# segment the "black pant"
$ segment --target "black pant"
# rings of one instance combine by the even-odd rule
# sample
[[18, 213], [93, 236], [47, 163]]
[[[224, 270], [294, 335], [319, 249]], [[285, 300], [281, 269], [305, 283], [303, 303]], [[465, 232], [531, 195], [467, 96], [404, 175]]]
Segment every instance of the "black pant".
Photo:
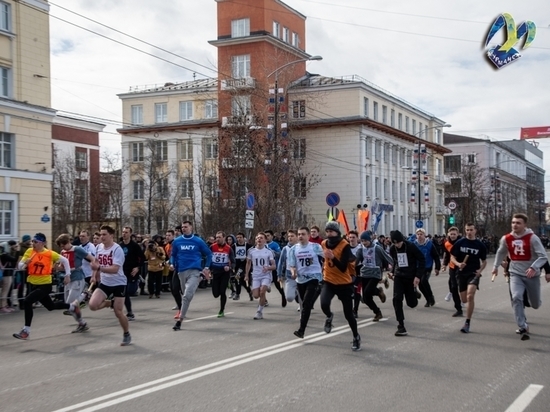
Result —
[[243, 273], [241, 273], [239, 280], [236, 280], [236, 286], [235, 284], [236, 294], [240, 296], [243, 286], [249, 295], [251, 294], [251, 290], [249, 286], [247, 284], [244, 278], [244, 270]]
[[354, 292], [352, 283], [343, 285], [335, 285], [324, 281], [321, 293], [321, 308], [324, 314], [329, 318], [332, 314], [330, 307], [331, 302], [334, 296], [337, 296], [342, 303], [343, 311], [346, 319], [352, 331], [354, 337], [358, 335], [357, 322], [353, 314], [353, 298]]
[[162, 291], [167, 292], [169, 292], [172, 284], [172, 279], [174, 275], [174, 271], [169, 271], [167, 276], [166, 276], [165, 282], [163, 282], [162, 287]]
[[25, 326], [30, 327], [33, 319], [33, 303], [39, 302], [49, 311], [63, 309], [69, 309], [70, 305], [61, 300], [54, 303], [49, 295], [52, 291], [52, 284], [44, 285], [32, 285], [28, 284], [28, 290], [29, 292], [23, 301], [25, 313]]
[[127, 310], [128, 315], [129, 314], [133, 313], [132, 308], [131, 300], [130, 297], [135, 295], [138, 289], [139, 283], [139, 279], [136, 274], [136, 277], [132, 278], [127, 278], [127, 285], [125, 289], [125, 306]]
[[420, 291], [424, 297], [427, 301], [429, 304], [435, 303], [435, 299], [430, 285], [429, 283], [429, 279], [431, 275], [431, 267], [430, 269], [426, 269], [423, 275], [419, 284], [419, 287]]
[[303, 284], [297, 284], [298, 293], [302, 302], [302, 307], [300, 321], [300, 331], [304, 332], [307, 326], [313, 306], [317, 296], [317, 289], [319, 285], [319, 281], [317, 279], [313, 279]]
[[357, 276], [355, 279], [354, 284], [354, 304], [353, 308], [354, 312], [357, 312], [360, 305], [360, 303], [362, 299], [361, 292], [363, 289], [363, 281], [361, 277]]
[[171, 292], [175, 300], [178, 309], [181, 309], [182, 303], [182, 296], [180, 279], [177, 273], [174, 273], [174, 275], [172, 279], [171, 288]]
[[220, 311], [224, 311], [227, 299], [226, 292], [228, 286], [230, 275], [229, 271], [225, 271], [221, 272], [212, 272], [212, 279], [211, 283], [213, 296], [216, 298], [220, 297]]
[[451, 292], [455, 309], [458, 312], [463, 312], [462, 307], [460, 295], [458, 289], [457, 272], [456, 268], [449, 268], [449, 279], [448, 283], [450, 292]]
[[364, 303], [372, 310], [374, 314], [378, 314], [382, 312], [381, 311], [374, 301], [373, 298], [374, 296], [378, 296], [380, 292], [378, 286], [380, 279], [374, 278], [362, 278], [362, 284], [363, 290], [362, 288], [363, 299]]
[[281, 296], [285, 297], [284, 289], [283, 288], [278, 280], [278, 276], [277, 271], [272, 271], [272, 280], [275, 285], [275, 286], [279, 292], [280, 292]]
[[414, 277], [406, 276], [398, 276], [400, 275], [394, 277], [394, 283], [393, 304], [397, 320], [400, 325], [402, 325], [404, 320], [403, 302], [403, 298], [405, 298], [407, 305], [411, 308], [417, 307], [418, 301], [414, 288]]
[[162, 271], [158, 271], [154, 272], [150, 271], [148, 273], [148, 277], [147, 281], [148, 285], [147, 287], [148, 289], [149, 295], [154, 295], [159, 296], [162, 288], [163, 273]]

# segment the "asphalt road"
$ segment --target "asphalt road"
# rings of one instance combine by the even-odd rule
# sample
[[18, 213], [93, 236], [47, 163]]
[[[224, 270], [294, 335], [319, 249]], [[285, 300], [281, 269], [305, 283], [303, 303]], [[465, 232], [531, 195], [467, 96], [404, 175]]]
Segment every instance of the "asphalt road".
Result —
[[293, 337], [300, 317], [294, 302], [282, 309], [278, 292], [274, 288], [269, 296], [270, 306], [264, 310], [264, 320], [252, 320], [257, 304], [246, 299], [228, 302], [225, 319], [216, 318], [220, 303], [212, 297], [210, 289], [197, 291], [181, 331], [173, 332], [174, 302], [168, 293], [150, 301], [145, 295], [133, 299], [136, 321], [130, 324], [133, 342], [130, 347], [120, 347], [121, 330], [110, 309], [92, 313], [84, 308], [83, 313], [91, 328], [85, 334], [72, 334], [73, 318], [37, 308], [29, 341], [18, 341], [11, 336], [23, 326], [23, 313], [0, 315], [0, 407], [1, 411], [235, 411], [378, 411], [467, 412], [471, 411], [546, 412], [550, 411], [550, 287], [542, 278], [543, 306], [538, 310], [527, 309], [531, 332], [530, 341], [520, 341], [510, 305], [508, 287], [501, 274], [493, 284], [487, 269], [477, 299], [470, 335], [459, 333], [464, 319], [451, 317], [453, 305], [443, 300], [447, 290], [447, 272], [431, 279], [437, 302], [434, 307], [424, 308], [424, 298], [417, 308], [405, 310], [408, 337], [395, 337], [396, 323], [391, 302], [391, 287], [388, 301], [380, 306], [386, 319], [374, 324], [367, 306], [361, 306], [358, 318], [363, 351], [351, 352], [352, 337], [337, 300], [332, 301], [335, 316], [333, 333], [323, 333], [324, 317], [317, 301], [304, 341]]

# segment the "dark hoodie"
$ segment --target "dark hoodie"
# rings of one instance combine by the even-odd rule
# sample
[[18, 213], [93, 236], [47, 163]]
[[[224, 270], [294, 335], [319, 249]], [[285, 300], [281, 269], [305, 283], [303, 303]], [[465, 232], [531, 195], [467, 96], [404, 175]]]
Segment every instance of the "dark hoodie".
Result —
[[403, 242], [399, 250], [395, 244], [395, 243], [390, 247], [390, 255], [393, 259], [395, 264], [394, 265], [392, 271], [395, 276], [414, 277], [421, 279], [425, 272], [426, 263], [424, 255], [421, 251], [415, 244], [404, 239], [402, 233], [396, 230], [390, 233], [392, 243], [402, 241]]

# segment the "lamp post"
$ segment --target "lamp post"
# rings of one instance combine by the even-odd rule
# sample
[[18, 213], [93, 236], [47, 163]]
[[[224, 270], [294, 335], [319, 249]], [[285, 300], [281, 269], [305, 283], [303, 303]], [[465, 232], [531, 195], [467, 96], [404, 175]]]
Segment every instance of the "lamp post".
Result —
[[279, 108], [278, 75], [281, 70], [289, 66], [299, 63], [309, 61], [319, 61], [323, 59], [322, 56], [315, 55], [308, 58], [298, 59], [287, 63], [277, 68], [266, 76], [267, 79], [274, 75], [275, 75], [274, 90], [274, 112], [273, 135], [272, 149], [273, 153], [273, 159], [271, 165], [272, 170], [270, 174], [272, 176], [270, 180], [271, 182], [270, 188], [273, 192], [273, 197], [277, 199], [277, 184], [273, 185], [273, 179], [277, 178], [273, 174], [273, 169], [275, 166], [275, 173], [278, 169], [278, 135], [279, 131], [278, 126]]
[[417, 177], [417, 203], [418, 201], [417, 209], [418, 221], [422, 221], [422, 205], [420, 197], [421, 189], [421, 181], [420, 177], [421, 173], [421, 152], [422, 140], [419, 136], [423, 133], [428, 131], [428, 130], [441, 128], [446, 127], [451, 127], [451, 124], [443, 124], [445, 125], [432, 126], [419, 131], [419, 132], [412, 135], [417, 139], [418, 143], [417, 166], [417, 171], [416, 169]]

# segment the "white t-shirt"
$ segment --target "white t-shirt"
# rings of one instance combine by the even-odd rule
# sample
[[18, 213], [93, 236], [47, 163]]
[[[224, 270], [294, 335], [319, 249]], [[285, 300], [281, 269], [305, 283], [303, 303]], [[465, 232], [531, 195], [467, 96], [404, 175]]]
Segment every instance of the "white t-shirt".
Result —
[[252, 276], [257, 279], [263, 277], [272, 277], [272, 272], [270, 271], [264, 272], [263, 267], [266, 266], [270, 266], [275, 259], [275, 256], [272, 250], [265, 247], [261, 249], [257, 249], [256, 247], [253, 247], [248, 250], [247, 259], [252, 262]]
[[[118, 244], [114, 243], [111, 247], [106, 249], [103, 244], [99, 244], [97, 248], [97, 254], [96, 258], [98, 259], [100, 267], [100, 273], [101, 283], [107, 286], [114, 286], [127, 285], [127, 279], [123, 271], [123, 266], [125, 259], [124, 253], [122, 249]], [[118, 265], [120, 270], [115, 274], [101, 272], [101, 267], [111, 266], [112, 265]]]
[[[90, 277], [92, 274], [92, 270], [89, 262], [84, 259], [82, 262], [82, 271], [83, 271], [86, 278]], [[96, 246], [94, 246], [92, 242], [88, 242], [85, 246], [80, 246], [89, 254], [95, 257], [96, 255]]]
[[319, 257], [323, 255], [323, 251], [321, 245], [310, 242], [304, 246], [299, 243], [293, 246], [289, 255], [289, 266], [296, 267], [297, 273], [297, 283], [305, 283], [313, 279], [322, 280], [322, 270]]

